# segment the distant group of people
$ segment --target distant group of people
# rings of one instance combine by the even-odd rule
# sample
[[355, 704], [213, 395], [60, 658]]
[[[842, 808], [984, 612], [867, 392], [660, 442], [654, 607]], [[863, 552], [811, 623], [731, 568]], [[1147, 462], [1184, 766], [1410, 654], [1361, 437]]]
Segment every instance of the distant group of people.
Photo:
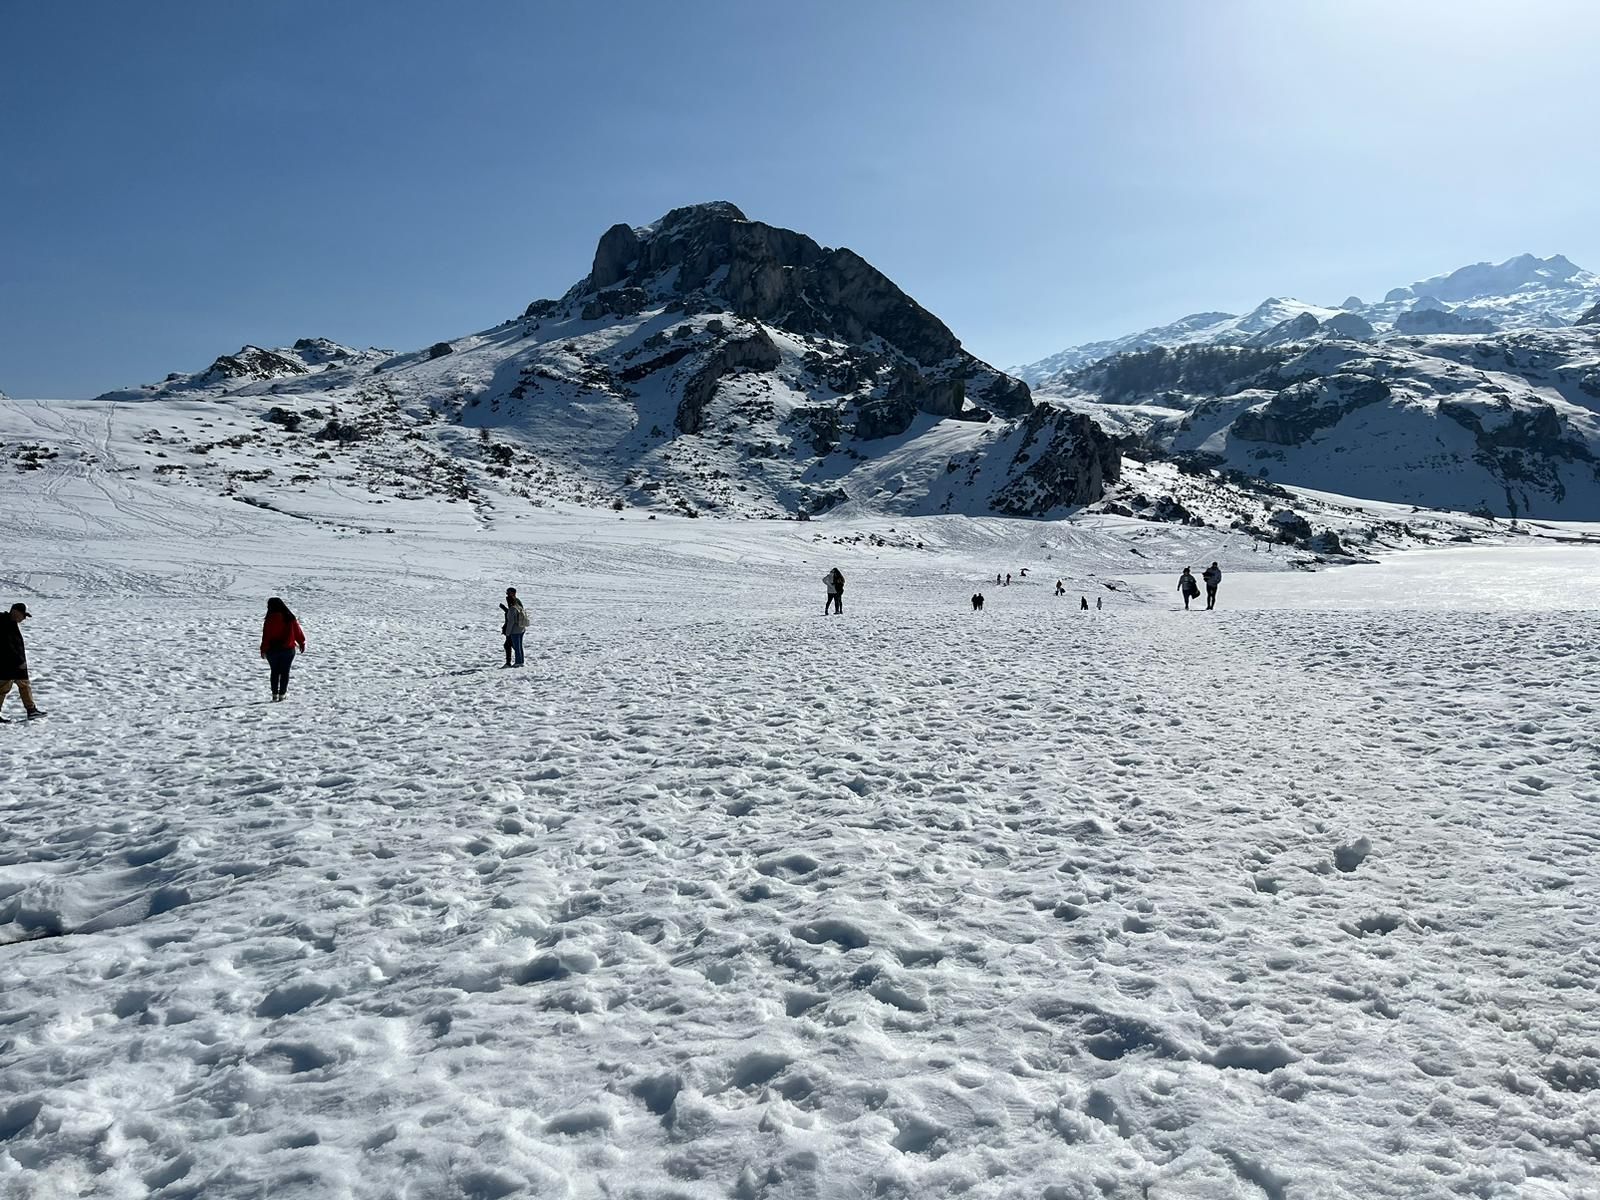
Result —
[[[281, 597], [268, 599], [260, 646], [260, 656], [269, 664], [269, 683], [272, 702], [281, 702], [287, 694], [292, 665], [297, 654], [306, 652], [306, 638], [298, 620]], [[0, 709], [14, 687], [21, 698], [28, 720], [44, 717], [32, 694], [21, 624], [32, 616], [24, 603], [17, 602], [0, 621]], [[525, 666], [524, 637], [531, 622], [514, 586], [506, 588], [505, 601], [499, 605], [506, 669]], [[823, 576], [825, 590], [824, 615], [842, 615], [845, 577], [835, 566]], [[1205, 585], [1206, 609], [1214, 609], [1223, 571], [1215, 561], [1200, 576]], [[1202, 592], [1191, 567], [1185, 567], [1177, 585], [1186, 610]], [[977, 591], [970, 600], [974, 612], [984, 610], [985, 596]], [[996, 584], [1009, 587], [1012, 575], [996, 573]], [[1064, 580], [1057, 580], [1054, 593], [1058, 598], [1066, 594]], [[1086, 596], [1080, 596], [1080, 611], [1091, 608]], [[1097, 597], [1094, 608], [1103, 608], [1103, 597]], [[10, 720], [0, 713], [0, 724]]]

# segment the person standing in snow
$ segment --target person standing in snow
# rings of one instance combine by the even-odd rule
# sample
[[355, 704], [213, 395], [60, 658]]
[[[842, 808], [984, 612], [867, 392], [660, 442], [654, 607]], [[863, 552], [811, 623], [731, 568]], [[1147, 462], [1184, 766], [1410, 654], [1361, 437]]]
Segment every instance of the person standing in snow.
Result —
[[981, 611], [984, 605], [984, 597], [981, 592], [974, 594], [971, 598], [972, 607], [974, 611]]
[[1096, 603], [1095, 607], [1097, 611], [1103, 609], [1103, 597], [1097, 597]]
[[835, 566], [824, 576], [825, 588], [825, 600], [824, 615], [828, 615], [830, 610], [842, 616], [842, 599], [845, 583], [843, 573]]
[[1182, 596], [1185, 609], [1189, 609], [1191, 600], [1197, 597], [1200, 593], [1199, 586], [1192, 573], [1192, 567], [1185, 567], [1178, 582], [1178, 592]]
[[1004, 586], [1010, 587], [1012, 577], [1011, 573], [1006, 573], [1004, 582]]
[[1059, 579], [1056, 584], [1054, 593], [1057, 598], [1065, 594], [1064, 582]]
[[1086, 596], [1080, 596], [1080, 611], [1086, 611], [1089, 609], [1089, 605]]
[[504, 640], [505, 659], [504, 668], [524, 667], [524, 656], [523, 641], [529, 622], [524, 606], [518, 598], [515, 587], [507, 587], [505, 602], [498, 606], [504, 615], [502, 629]]
[[1217, 591], [1223, 574], [1215, 560], [1203, 573], [1202, 577], [1204, 581], [1206, 590], [1206, 609], [1211, 611], [1215, 607]]
[[[31, 720], [44, 716], [44, 712], [36, 706], [31, 689], [24, 641], [21, 630], [21, 623], [32, 615], [22, 602], [13, 603], [6, 616], [0, 618], [0, 706], [15, 686], [21, 698], [27, 718]], [[0, 715], [0, 722], [6, 722], [6, 718]]]
[[267, 601], [267, 612], [264, 620], [260, 654], [269, 663], [272, 698], [274, 702], [281, 701], [286, 694], [291, 667], [297, 650], [304, 653], [306, 646], [305, 637], [296, 617], [281, 598], [273, 597]]

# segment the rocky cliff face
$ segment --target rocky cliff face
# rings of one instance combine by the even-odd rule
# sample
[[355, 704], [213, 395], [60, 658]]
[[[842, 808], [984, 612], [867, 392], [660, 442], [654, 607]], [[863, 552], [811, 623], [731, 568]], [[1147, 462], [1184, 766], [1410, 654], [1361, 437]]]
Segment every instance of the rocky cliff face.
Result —
[[631, 315], [653, 301], [667, 301], [694, 313], [723, 311], [795, 333], [842, 342], [877, 358], [873, 370], [894, 378], [894, 391], [919, 411], [952, 418], [970, 407], [1009, 417], [1023, 417], [1033, 406], [1027, 387], [967, 354], [947, 327], [863, 258], [848, 249], [826, 249], [805, 235], [749, 219], [732, 203], [718, 202], [675, 209], [653, 225], [637, 229], [615, 224], [600, 238], [589, 277], [564, 298], [596, 315]]
[[1012, 458], [1011, 480], [994, 494], [993, 505], [998, 512], [1020, 516], [1042, 516], [1059, 507], [1085, 505], [1099, 500], [1120, 477], [1121, 453], [1088, 415], [1040, 406], [1022, 424], [1022, 445]]

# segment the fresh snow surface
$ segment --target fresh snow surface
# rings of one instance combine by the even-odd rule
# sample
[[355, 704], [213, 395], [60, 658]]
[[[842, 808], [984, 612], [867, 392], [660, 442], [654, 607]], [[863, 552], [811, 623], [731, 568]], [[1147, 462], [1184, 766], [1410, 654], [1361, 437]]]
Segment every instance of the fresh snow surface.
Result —
[[[386, 534], [351, 500], [340, 522], [305, 520], [70, 460], [5, 478], [5, 589], [35, 610], [26, 630], [43, 722], [0, 726], [0, 1188], [11, 1198], [855, 1197], [1578, 1197], [1600, 1195], [1599, 764], [1593, 745], [1600, 671], [1599, 550], [1551, 543], [1424, 552], [1317, 574], [1283, 571], [1289, 557], [1213, 530], [1099, 519], [1074, 524], [942, 518], [717, 523], [544, 509], [488, 528], [460, 505], [385, 506]], [[287, 597], [310, 638], [286, 704], [270, 705], [255, 648], [266, 595]], [[501, 671], [496, 599], [512, 583], [530, 603], [527, 669]], [[1220, 610], [1184, 613], [1171, 589], [1179, 566], [1225, 568]], [[821, 573], [836, 563], [848, 577], [844, 618], [821, 618]]]

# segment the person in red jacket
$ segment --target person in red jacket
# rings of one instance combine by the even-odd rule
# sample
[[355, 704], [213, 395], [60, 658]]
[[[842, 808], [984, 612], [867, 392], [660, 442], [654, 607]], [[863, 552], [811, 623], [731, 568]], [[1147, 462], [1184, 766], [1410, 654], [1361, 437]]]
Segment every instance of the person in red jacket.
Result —
[[305, 638], [297, 619], [281, 598], [273, 597], [268, 600], [261, 644], [261, 657], [268, 661], [271, 671], [272, 701], [281, 701], [287, 692], [290, 670], [297, 648], [303, 653], [306, 646]]

